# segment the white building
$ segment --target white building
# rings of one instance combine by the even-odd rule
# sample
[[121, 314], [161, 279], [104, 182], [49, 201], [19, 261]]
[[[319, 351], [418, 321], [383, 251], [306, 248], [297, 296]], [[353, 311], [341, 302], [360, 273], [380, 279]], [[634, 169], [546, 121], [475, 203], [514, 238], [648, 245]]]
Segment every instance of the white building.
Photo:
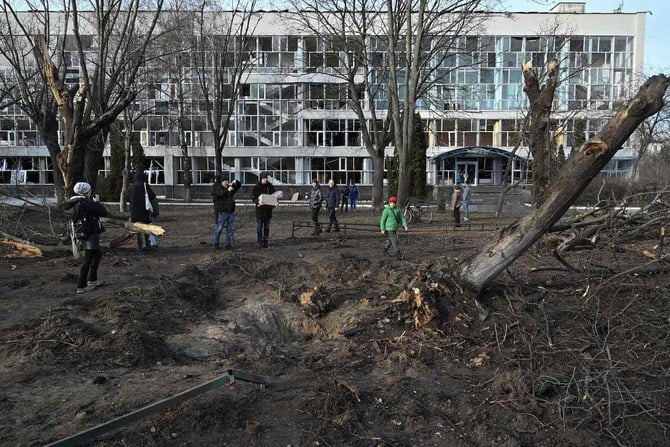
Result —
[[[466, 64], [461, 53], [447, 62], [445, 79], [431, 90], [431, 101], [421, 101], [418, 108], [427, 130], [427, 183], [438, 186], [452, 181], [458, 173], [471, 178], [475, 184], [499, 184], [516, 142], [527, 102], [523, 89], [522, 63], [532, 59], [534, 66], [544, 66], [548, 53], [555, 53], [561, 63], [561, 82], [555, 98], [555, 143], [569, 155], [577, 134], [583, 133], [586, 138], [598, 132], [606, 120], [637, 88], [643, 65], [645, 13], [587, 13], [583, 2], [560, 3], [546, 13], [515, 12], [489, 15], [478, 35], [463, 35], [461, 42], [478, 64]], [[234, 107], [235, 112], [223, 155], [223, 168], [245, 184], [255, 184], [261, 171], [269, 172], [275, 184], [308, 185], [312, 178], [335, 178], [339, 183], [351, 180], [363, 186], [372, 184], [372, 163], [362, 143], [356, 116], [347, 104], [347, 87], [332, 74], [339, 61], [336, 53], [315, 37], [296, 31], [278, 12], [266, 12], [254, 32], [256, 50], [252, 70]], [[174, 80], [159, 75], [137, 98], [137, 107], [153, 109], [132, 126], [147, 156], [151, 182], [170, 196], [183, 181], [183, 161], [175, 127]], [[19, 105], [1, 104], [0, 117], [0, 183], [16, 182], [48, 186], [52, 181], [51, 161], [34, 124], [23, 114]], [[213, 135], [205, 118], [205, 111], [196, 96], [188, 99], [188, 118], [185, 126], [195, 185], [210, 185], [214, 175]], [[624, 148], [605, 170], [612, 174], [628, 174], [632, 164], [632, 153]], [[529, 158], [528, 150], [521, 145], [513, 161], [513, 180], [529, 181], [525, 160]], [[7, 75], [12, 69], [0, 60], [0, 70]], [[385, 108], [385, 98], [377, 98], [377, 107]], [[186, 91], [197, 91], [194, 80]], [[109, 169], [109, 149], [105, 150], [106, 165]]]

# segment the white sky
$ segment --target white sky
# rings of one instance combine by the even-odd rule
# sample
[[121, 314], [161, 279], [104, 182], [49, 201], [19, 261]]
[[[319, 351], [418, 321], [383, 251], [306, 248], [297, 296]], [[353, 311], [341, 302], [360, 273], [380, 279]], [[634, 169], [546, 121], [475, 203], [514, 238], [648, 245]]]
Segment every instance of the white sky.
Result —
[[[667, 75], [670, 70], [670, 41], [666, 27], [670, 27], [670, 0], [580, 0], [586, 3], [586, 13], [603, 12], [611, 12], [618, 8], [621, 2], [623, 5], [622, 12], [630, 13], [635, 12], [650, 11], [646, 18], [645, 49], [644, 60], [645, 72], [650, 75], [665, 71]], [[547, 12], [561, 0], [501, 0], [508, 11], [534, 11]]]

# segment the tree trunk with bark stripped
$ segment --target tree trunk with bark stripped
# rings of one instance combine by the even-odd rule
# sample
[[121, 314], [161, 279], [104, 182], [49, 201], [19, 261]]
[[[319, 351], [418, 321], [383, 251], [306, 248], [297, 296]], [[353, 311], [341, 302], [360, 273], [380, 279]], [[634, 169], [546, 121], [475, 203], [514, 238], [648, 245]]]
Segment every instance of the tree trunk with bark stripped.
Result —
[[517, 259], [555, 223], [556, 223], [575, 201], [584, 189], [618, 151], [643, 120], [656, 113], [663, 107], [663, 98], [670, 81], [665, 75], [660, 74], [650, 78], [639, 90], [635, 97], [626, 104], [603, 128], [600, 133], [589, 140], [580, 147], [576, 156], [570, 159], [562, 172], [552, 184], [545, 201], [537, 207], [532, 208], [528, 214], [502, 231], [497, 239], [461, 267], [460, 274], [463, 285], [478, 292], [488, 283]]

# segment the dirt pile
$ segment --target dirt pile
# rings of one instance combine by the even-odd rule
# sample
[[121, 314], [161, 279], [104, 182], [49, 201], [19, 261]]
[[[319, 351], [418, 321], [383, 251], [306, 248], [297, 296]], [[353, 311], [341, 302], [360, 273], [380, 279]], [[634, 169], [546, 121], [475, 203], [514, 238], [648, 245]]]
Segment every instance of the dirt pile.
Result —
[[314, 445], [351, 446], [519, 446], [664, 445], [670, 428], [668, 334], [670, 276], [666, 272], [625, 276], [625, 281], [610, 280], [613, 274], [643, 260], [650, 241], [615, 251], [597, 250], [567, 254], [565, 261], [578, 268], [569, 270], [539, 248], [521, 259], [478, 299], [462, 289], [453, 274], [456, 258], [465, 256], [491, 235], [480, 231], [465, 231], [445, 237], [440, 224], [404, 236], [405, 260], [389, 259], [383, 253], [383, 239], [350, 233], [344, 238], [301, 237], [280, 240], [279, 235], [290, 234], [291, 213], [275, 215], [271, 249], [254, 250], [253, 236], [236, 235], [237, 251], [213, 253], [204, 236], [192, 235], [193, 225], [211, 223], [208, 209], [182, 224], [177, 211], [164, 217], [171, 226], [158, 251], [143, 254], [124, 247], [107, 251], [100, 270], [109, 283], [89, 294], [72, 295], [77, 266], [68, 257], [51, 255], [37, 261], [0, 261], [3, 272], [11, 272], [8, 291], [0, 300], [8, 314], [0, 329], [0, 355], [6, 360], [0, 368], [0, 411], [8, 417], [0, 425], [0, 445], [44, 445], [210, 380], [231, 368], [267, 377], [269, 384], [263, 388], [242, 382], [200, 396], [93, 440], [89, 445], [108, 446]]

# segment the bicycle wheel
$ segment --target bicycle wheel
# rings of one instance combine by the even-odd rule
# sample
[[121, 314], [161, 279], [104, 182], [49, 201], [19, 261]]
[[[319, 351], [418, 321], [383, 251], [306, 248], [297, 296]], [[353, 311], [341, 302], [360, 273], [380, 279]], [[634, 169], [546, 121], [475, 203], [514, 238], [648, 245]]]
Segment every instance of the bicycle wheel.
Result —
[[408, 224], [409, 223], [412, 221], [413, 214], [409, 209], [405, 209], [403, 214]]
[[422, 208], [422, 221], [426, 223], [431, 223], [433, 219], [433, 213], [431, 209], [429, 208]]

